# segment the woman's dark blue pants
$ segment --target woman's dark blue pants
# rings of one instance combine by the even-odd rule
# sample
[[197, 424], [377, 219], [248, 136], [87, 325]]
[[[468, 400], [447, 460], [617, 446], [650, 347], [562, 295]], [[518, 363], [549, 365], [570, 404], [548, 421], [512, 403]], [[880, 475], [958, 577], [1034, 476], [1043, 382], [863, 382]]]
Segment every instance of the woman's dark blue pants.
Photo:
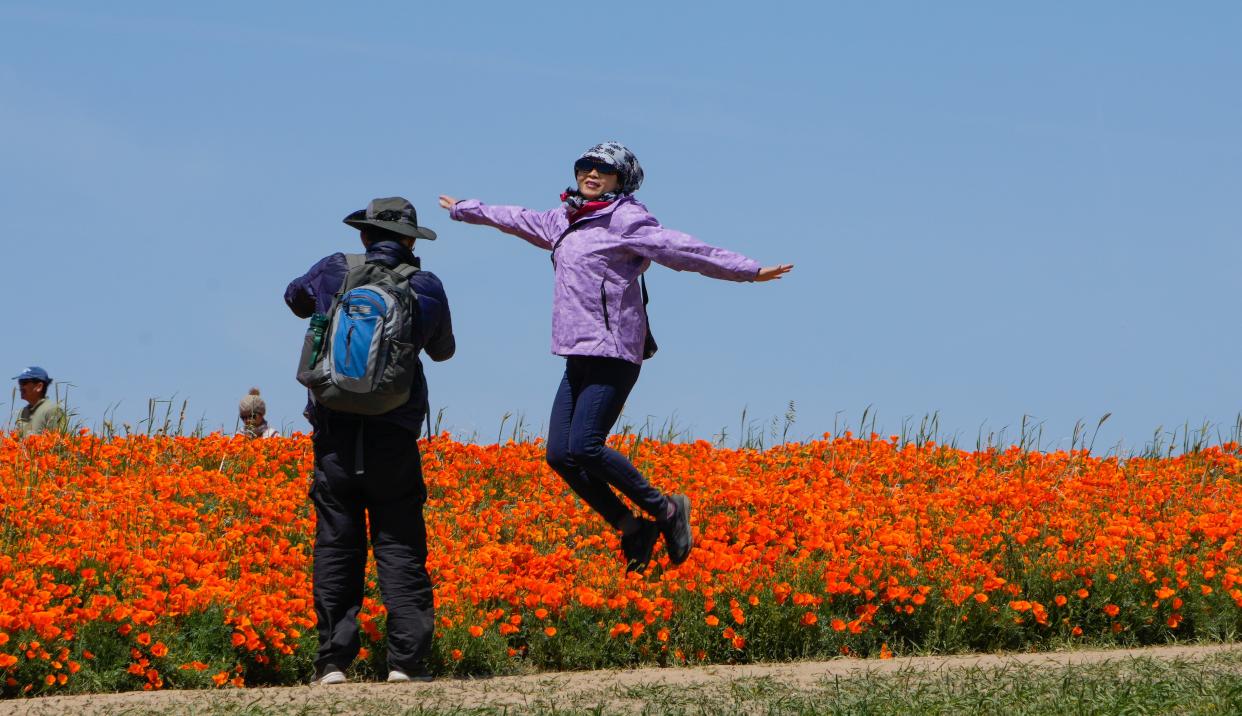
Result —
[[632, 513], [613, 490], [618, 491], [655, 519], [663, 518], [667, 509], [667, 500], [622, 454], [606, 446], [606, 438], [619, 417], [626, 400], [638, 377], [641, 366], [619, 359], [600, 357], [569, 356], [566, 360], [566, 369], [555, 398], [549, 423], [546, 461], [586, 503], [614, 527], [620, 529], [623, 519]]

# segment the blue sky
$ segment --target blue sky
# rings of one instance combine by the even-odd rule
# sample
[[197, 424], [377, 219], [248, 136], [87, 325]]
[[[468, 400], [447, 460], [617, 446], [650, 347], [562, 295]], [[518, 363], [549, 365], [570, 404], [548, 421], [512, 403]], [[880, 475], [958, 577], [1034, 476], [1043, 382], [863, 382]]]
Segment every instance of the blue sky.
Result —
[[142, 420], [149, 398], [189, 400], [189, 419], [232, 430], [238, 401], [253, 384], [262, 388], [273, 424], [301, 429], [302, 390], [292, 378], [304, 325], [282, 305], [283, 287], [323, 255], [356, 247], [356, 234], [339, 220], [374, 196], [405, 195], [441, 238], [416, 249], [449, 291], [459, 348], [452, 362], [427, 365], [433, 404], [453, 432], [493, 441], [507, 412], [540, 431], [563, 363], [549, 353], [551, 274], [546, 254], [498, 232], [451, 222], [434, 204], [439, 193], [542, 208], [554, 207], [581, 150], [614, 138], [634, 149], [648, 175], [639, 196], [663, 223], [768, 263], [796, 263], [785, 281], [740, 285], [652, 267], [650, 315], [662, 352], [645, 366], [622, 422], [673, 421], [693, 437], [738, 434], [743, 408], [761, 430], [795, 403], [799, 439], [857, 422], [869, 405], [883, 433], [938, 410], [941, 430], [972, 446], [979, 432], [1016, 431], [1024, 416], [1043, 427], [1044, 446], [1065, 446], [1076, 422], [1109, 414], [1096, 446], [1141, 446], [1159, 425], [1232, 424], [1239, 411], [1238, 268], [1242, 252], [1242, 6], [1231, 2], [1158, 3], [769, 3], [733, 6], [636, 2], [595, 8], [546, 3], [357, 3], [348, 7], [286, 3], [6, 2], [0, 5], [0, 239], [12, 314], [0, 355], [11, 376], [33, 362], [71, 385], [71, 401], [89, 425], [111, 410], [117, 422]]

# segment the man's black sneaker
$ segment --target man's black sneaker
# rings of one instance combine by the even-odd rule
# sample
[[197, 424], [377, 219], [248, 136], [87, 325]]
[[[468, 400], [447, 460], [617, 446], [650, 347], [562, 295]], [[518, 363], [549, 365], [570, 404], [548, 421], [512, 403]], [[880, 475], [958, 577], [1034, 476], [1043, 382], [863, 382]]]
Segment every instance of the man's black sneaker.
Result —
[[674, 565], [679, 565], [687, 559], [693, 545], [692, 533], [690, 523], [690, 501], [687, 496], [680, 494], [675, 494], [668, 497], [676, 505], [676, 513], [670, 520], [664, 521], [659, 524], [660, 529], [663, 534], [670, 561]]
[[651, 559], [657, 541], [660, 535], [660, 528], [655, 521], [639, 518], [638, 522], [639, 528], [629, 535], [622, 534], [621, 545], [627, 562], [626, 573], [632, 572], [643, 573]]

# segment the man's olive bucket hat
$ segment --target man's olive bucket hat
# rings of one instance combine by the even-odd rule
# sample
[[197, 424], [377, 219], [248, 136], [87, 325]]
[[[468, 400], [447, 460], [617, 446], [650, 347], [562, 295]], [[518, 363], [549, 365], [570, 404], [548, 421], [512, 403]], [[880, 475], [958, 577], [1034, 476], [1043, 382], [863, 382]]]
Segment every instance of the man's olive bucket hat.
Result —
[[417, 216], [414, 206], [403, 197], [374, 198], [364, 210], [359, 210], [350, 214], [343, 220], [345, 224], [361, 229], [367, 226], [373, 226], [416, 239], [435, 240], [437, 237], [435, 232], [425, 227], [420, 227], [417, 222]]

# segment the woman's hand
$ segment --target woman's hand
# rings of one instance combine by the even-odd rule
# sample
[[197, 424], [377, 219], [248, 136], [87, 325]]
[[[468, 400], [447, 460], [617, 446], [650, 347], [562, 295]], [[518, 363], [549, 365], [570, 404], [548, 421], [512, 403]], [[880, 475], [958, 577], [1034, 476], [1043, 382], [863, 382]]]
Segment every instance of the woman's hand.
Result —
[[458, 200], [452, 196], [444, 195], [439, 195], [439, 204], [441, 208], [449, 210], [456, 204]]
[[756, 275], [755, 281], [760, 282], [779, 279], [793, 268], [793, 264], [783, 264], [779, 265], [761, 268]]

